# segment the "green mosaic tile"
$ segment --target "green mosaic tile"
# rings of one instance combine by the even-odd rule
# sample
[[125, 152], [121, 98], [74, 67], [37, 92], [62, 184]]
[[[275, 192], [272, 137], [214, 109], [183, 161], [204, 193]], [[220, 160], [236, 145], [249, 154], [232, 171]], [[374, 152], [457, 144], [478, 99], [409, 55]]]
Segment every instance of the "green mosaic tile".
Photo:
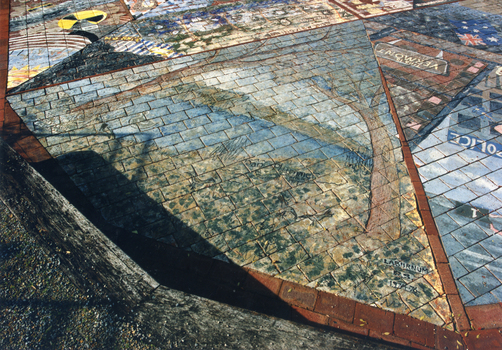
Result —
[[211, 219], [218, 216], [235, 210], [235, 207], [231, 200], [227, 196], [226, 198], [222, 198], [206, 204], [200, 206], [201, 209], [206, 219]]
[[365, 252], [355, 239], [352, 239], [340, 244], [335, 247], [328, 250], [328, 252], [336, 263], [340, 266], [345, 265], [354, 260], [362, 256]]
[[[333, 260], [328, 253], [324, 253], [312, 257], [304, 261], [298, 265], [301, 270], [307, 277], [309, 281], [313, 281], [325, 276], [330, 272], [338, 268], [338, 266]], [[331, 275], [328, 276], [332, 277]]]
[[152, 176], [146, 177], [148, 178], [143, 178], [141, 170], [138, 171], [141, 177], [142, 178], [137, 181], [136, 180], [136, 184], [139, 189], [145, 193], [148, 192], [158, 189], [159, 189], [169, 184], [167, 180], [163, 174]]
[[257, 271], [273, 276], [277, 275], [279, 272], [276, 266], [272, 263], [271, 259], [267, 256], [252, 263], [247, 265], [246, 267], [251, 269]]
[[287, 183], [285, 179], [281, 177], [275, 179], [256, 186], [256, 187], [262, 194], [265, 198], [271, 197], [275, 196], [276, 193], [285, 191], [291, 188], [291, 186]]
[[224, 192], [219, 184], [203, 188], [197, 191], [192, 192], [193, 197], [194, 197], [198, 204], [202, 206], [207, 205], [213, 202], [218, 199], [225, 197], [225, 193]]
[[344, 290], [350, 290], [352, 289], [367, 278], [369, 274], [366, 266], [362, 265], [359, 260], [356, 260], [347, 264], [332, 272], [332, 275]]
[[302, 220], [294, 222], [294, 223], [287, 226], [287, 229], [296, 241], [300, 241], [306, 238], [316, 234], [320, 232], [325, 230], [314, 218], [310, 219], [307, 218]]
[[187, 195], [179, 197], [176, 198], [170, 201], [166, 202], [163, 203], [164, 208], [174, 215], [179, 214], [189, 209], [195, 208], [196, 207], [196, 203], [192, 196], [193, 195], [188, 194]]
[[199, 254], [207, 256], [213, 257], [226, 252], [229, 248], [226, 243], [222, 236], [216, 236], [206, 240], [201, 240], [191, 246], [192, 251]]
[[410, 313], [409, 316], [413, 317], [420, 320], [434, 324], [438, 326], [442, 326], [445, 324], [444, 320], [440, 317], [430, 305], [426, 304], [420, 308]]
[[261, 201], [267, 208], [270, 212], [274, 212], [288, 207], [290, 204], [295, 202], [294, 198], [289, 191], [285, 191], [283, 192], [275, 195], [275, 196], [267, 198]]
[[264, 221], [268, 216], [269, 212], [265, 206], [260, 202], [254, 202], [242, 208], [238, 208], [235, 212], [237, 216], [242, 223], [252, 222], [257, 225]]
[[228, 213], [221, 216], [211, 219], [206, 222], [207, 230], [205, 236], [210, 237], [216, 235], [234, 228], [241, 225], [241, 223], [237, 217], [234, 213]]
[[226, 253], [227, 257], [232, 261], [241, 266], [247, 265], [257, 261], [264, 257], [265, 255], [258, 243], [254, 242], [248, 242]]
[[190, 226], [193, 226], [200, 222], [205, 220], [204, 213], [203, 215], [202, 211], [197, 207], [194, 208], [183, 212], [183, 213], [176, 215], [180, 220]]
[[397, 312], [401, 314], [408, 314], [410, 311], [409, 307], [405, 304], [397, 292], [394, 292], [390, 294], [379, 300], [374, 303], [383, 309], [394, 312]]
[[323, 192], [322, 191], [314, 182], [307, 182], [309, 183], [302, 184], [290, 190], [291, 195], [292, 194], [296, 201], [300, 202], [301, 201], [305, 201]]
[[255, 187], [252, 187], [245, 190], [239, 192], [230, 196], [231, 199], [237, 208], [241, 208], [244, 207], [250, 203], [263, 199], [263, 196], [259, 190]]
[[302, 285], [306, 285], [310, 282], [309, 281], [298, 267], [295, 266], [275, 276], [278, 278], [297, 283]]
[[179, 167], [177, 168], [169, 171], [164, 174], [169, 182], [171, 184], [173, 184], [183, 181], [187, 180], [191, 178], [196, 177], [196, 174], [191, 165], [190, 165]]
[[[249, 188], [253, 186], [253, 183], [244, 175], [240, 175], [240, 176], [225, 180], [225, 178], [223, 181], [221, 186], [225, 192], [225, 193], [230, 194], [236, 193]], [[221, 175], [219, 172], [218, 173]]]
[[165, 160], [148, 165], [144, 166], [146, 173], [150, 176], [164, 173], [171, 170], [175, 168], [175, 167], [171, 159], [165, 159]]
[[[184, 153], [180, 155], [173, 156], [172, 155], [172, 160], [176, 167], [177, 168], [190, 165], [201, 161], [202, 159], [198, 153], [197, 151], [194, 151], [190, 152]], [[166, 153], [165, 149], [161, 149], [156, 153], [153, 154], [158, 154], [158, 157], [167, 157], [171, 156], [168, 151]], [[155, 157], [151, 155], [152, 159]]]
[[307, 202], [313, 209], [319, 213], [324, 212], [329, 208], [333, 207], [339, 204], [340, 200], [332, 191], [328, 191], [321, 194], [311, 198], [307, 200]]
[[337, 245], [338, 243], [332, 236], [329, 231], [324, 230], [312, 235], [307, 237], [299, 242], [311, 257], [327, 251], [329, 249]]
[[265, 183], [265, 182], [273, 180], [280, 176], [279, 172], [273, 167], [275, 166], [269, 166], [267, 167], [258, 169], [258, 170], [249, 173], [248, 176], [250, 179], [255, 185]]
[[275, 232], [268, 234], [257, 239], [257, 241], [260, 245], [265, 253], [269, 255], [277, 251], [283, 250], [289, 246], [294, 245], [295, 241], [291, 236], [284, 228]]
[[225, 237], [225, 240], [229, 246], [232, 249], [248, 242], [254, 240], [259, 237], [259, 234], [252, 223], [246, 225], [237, 227], [226, 232], [222, 235]]
[[282, 272], [286, 270], [308, 258], [307, 252], [299, 244], [295, 244], [290, 246], [285, 249], [270, 255], [271, 260], [277, 268]]
[[436, 298], [438, 294], [431, 285], [430, 286], [426, 280], [421, 278], [407, 285], [398, 282], [394, 284], [398, 286], [398, 293], [411, 310], [418, 309], [429, 301]]
[[226, 182], [237, 177], [241, 178], [244, 177], [240, 175], [246, 175], [249, 171], [242, 162], [240, 162], [230, 165], [229, 165], [223, 168], [217, 169], [217, 172], [223, 181]]

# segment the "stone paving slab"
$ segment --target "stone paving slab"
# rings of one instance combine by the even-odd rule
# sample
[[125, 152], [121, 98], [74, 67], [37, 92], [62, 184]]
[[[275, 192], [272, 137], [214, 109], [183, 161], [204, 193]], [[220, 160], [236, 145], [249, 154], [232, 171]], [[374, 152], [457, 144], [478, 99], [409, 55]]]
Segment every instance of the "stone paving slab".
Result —
[[[335, 295], [452, 330], [467, 330], [482, 306], [499, 304], [502, 276], [500, 172], [502, 91], [500, 85], [500, 16], [473, 10], [456, 3], [401, 12], [409, 7], [425, 7], [437, 2], [382, 2], [376, 7], [341, 1], [336, 4], [325, 2], [298, 2], [158, 3], [148, 9], [132, 2], [127, 4], [141, 16], [10, 92], [26, 90], [6, 97], [11, 107], [50, 155], [57, 159], [77, 187], [110, 224], [182, 249], [283, 280], [282, 288], [275, 293], [302, 310], [313, 310], [312, 291]], [[343, 326], [315, 314], [308, 316], [357, 333], [351, 319]], [[305, 21], [306, 6], [323, 14]], [[395, 11], [401, 11], [363, 21], [358, 19]], [[424, 338], [414, 343], [429, 346], [434, 343]]]

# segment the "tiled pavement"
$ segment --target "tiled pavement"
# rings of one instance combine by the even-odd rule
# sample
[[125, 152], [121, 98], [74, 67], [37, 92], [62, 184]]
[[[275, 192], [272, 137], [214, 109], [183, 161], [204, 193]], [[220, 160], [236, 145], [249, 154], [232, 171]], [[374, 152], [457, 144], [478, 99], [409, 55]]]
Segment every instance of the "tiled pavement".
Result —
[[[25, 82], [11, 83], [3, 118], [3, 135], [31, 162], [54, 157], [84, 195], [108, 223], [188, 251], [263, 273], [263, 281], [285, 281], [276, 292], [291, 304], [318, 314], [305, 316], [311, 319], [327, 313], [322, 298], [343, 297], [357, 302], [356, 313], [366, 309], [369, 317], [388, 312], [394, 323], [390, 330], [364, 317], [344, 319], [355, 326], [337, 326], [353, 332], [358, 327], [380, 331], [390, 341], [433, 347], [434, 341], [412, 338], [396, 326], [401, 315], [409, 315], [401, 324], [427, 323], [448, 330], [501, 327], [502, 277], [501, 201], [502, 103], [502, 17], [467, 8], [458, 3], [429, 7], [446, 1], [383, 1], [376, 5], [353, 1], [291, 1], [156, 3], [150, 8], [139, 2], [126, 2], [136, 20], [124, 8], [115, 10], [122, 20], [107, 28], [101, 12], [85, 13], [66, 19], [81, 27], [78, 37], [92, 38], [80, 52], [46, 63], [45, 71]], [[36, 14], [71, 2], [51, 3], [39, 10], [22, 10], [11, 4], [11, 42], [20, 35], [12, 24], [24, 20], [27, 38], [40, 27]], [[45, 31], [57, 20], [64, 35], [66, 14], [46, 20]], [[9, 82], [13, 82], [13, 63], [21, 56], [9, 48]], [[312, 302], [301, 299], [309, 290], [317, 293]], [[92, 2], [93, 10], [115, 3]], [[502, 342], [499, 335], [476, 338]], [[464, 341], [473, 344], [465, 332]]]

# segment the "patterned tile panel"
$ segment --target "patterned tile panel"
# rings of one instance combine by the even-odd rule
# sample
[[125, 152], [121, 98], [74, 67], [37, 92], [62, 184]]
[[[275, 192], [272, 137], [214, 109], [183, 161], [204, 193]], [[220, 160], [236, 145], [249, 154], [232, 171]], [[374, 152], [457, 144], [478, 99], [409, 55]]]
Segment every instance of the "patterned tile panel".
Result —
[[370, 304], [451, 327], [450, 313], [441, 285], [437, 283], [437, 271], [417, 208], [414, 190], [404, 163], [397, 134], [382, 85], [377, 62], [362, 22], [357, 21], [183, 57], [11, 96], [9, 102], [52, 155], [56, 157], [83, 193], [110, 223], [182, 248]]
[[70, 1], [46, 1], [42, 4], [34, 1], [20, 3], [13, 1], [10, 21], [8, 89], [19, 85], [75, 53], [121, 25], [132, 20], [121, 1], [91, 0], [78, 2]]
[[368, 18], [385, 14], [413, 9], [413, 0], [390, 0], [376, 1], [354, 0], [333, 0], [337, 3], [343, 7], [356, 14], [362, 18]]

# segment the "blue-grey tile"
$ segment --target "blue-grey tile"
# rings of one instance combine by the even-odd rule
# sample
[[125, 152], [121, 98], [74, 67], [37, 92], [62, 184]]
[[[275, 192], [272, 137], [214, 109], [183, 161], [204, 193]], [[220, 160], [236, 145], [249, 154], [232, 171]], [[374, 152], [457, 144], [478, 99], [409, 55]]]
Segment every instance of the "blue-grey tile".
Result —
[[162, 133], [162, 134], [166, 136], [171, 134], [176, 133], [183, 131], [187, 129], [186, 125], [181, 121], [178, 122], [169, 124], [160, 128], [160, 130]]
[[289, 133], [288, 133], [272, 139], [268, 140], [271, 145], [275, 148], [279, 148], [283, 147], [288, 146], [297, 142], [295, 138]]
[[459, 281], [456, 281], [457, 288], [464, 304], [469, 302], [475, 298]]
[[249, 126], [255, 131], [268, 128], [274, 126], [274, 123], [264, 120], [259, 119], [251, 122], [249, 122]]
[[125, 108], [126, 113], [129, 115], [136, 114], [146, 111], [150, 109], [150, 106], [146, 103], [141, 103], [143, 104], [134, 105], [130, 107]]
[[438, 196], [433, 199], [429, 201], [429, 204], [434, 217], [436, 217], [446, 212], [450, 211], [454, 207], [450, 201], [443, 196]]
[[228, 136], [231, 139], [242, 136], [247, 134], [251, 134], [253, 131], [249, 126], [248, 124], [242, 124], [228, 129], [226, 129], [225, 132]]
[[142, 96], [141, 96], [132, 100], [133, 104], [136, 105], [143, 103], [153, 101], [157, 99], [152, 95], [144, 95]]
[[451, 256], [464, 249], [466, 248], [464, 247], [449, 234], [441, 237], [442, 242], [447, 256]]
[[231, 128], [232, 127], [228, 122], [227, 120], [222, 120], [218, 121], [213, 121], [212, 123], [204, 125], [204, 126], [208, 133], [212, 133], [220, 131]]
[[486, 304], [495, 304], [499, 302], [497, 297], [495, 297], [492, 293], [488, 292], [483, 295], [472, 300], [468, 303], [467, 302], [466, 306], [488, 305]]
[[203, 107], [198, 107], [190, 109], [185, 111], [186, 114], [191, 118], [199, 117], [200, 116], [205, 115], [212, 112], [210, 108], [206, 106], [201, 106]]
[[299, 154], [290, 146], [286, 146], [288, 147], [284, 147], [280, 148], [268, 153], [269, 156], [273, 159], [288, 159], [296, 156]]
[[267, 141], [264, 141], [257, 143], [246, 147], [245, 150], [250, 156], [255, 156], [269, 152], [273, 150], [273, 148]]
[[172, 105], [168, 105], [168, 108], [171, 113], [174, 113], [187, 110], [190, 109], [194, 108], [193, 107], [189, 102], [180, 102]]
[[478, 297], [500, 286], [501, 285], [500, 281], [495, 278], [485, 267], [481, 267], [483, 268], [478, 269], [459, 279], [459, 280], [474, 296]]
[[229, 123], [233, 126], [237, 126], [242, 124], [247, 123], [254, 121], [254, 118], [249, 117], [244, 115], [238, 115], [227, 119]]
[[310, 138], [305, 140], [303, 140], [291, 146], [300, 154], [306, 153], [317, 149], [321, 147], [317, 141], [314, 139]]
[[188, 128], [193, 128], [207, 124], [211, 122], [207, 116], [203, 115], [204, 116], [200, 116], [193, 118], [188, 119], [184, 121]]
[[465, 268], [455, 257], [451, 256], [449, 258], [449, 262], [454, 278], [457, 279], [467, 274], [468, 272]]
[[310, 136], [308, 136], [300, 132], [291, 132], [291, 133], [296, 140], [300, 142], [305, 140], [310, 139]]
[[195, 150], [202, 148], [206, 147], [205, 146], [201, 141], [199, 138], [197, 138], [188, 141], [176, 144], [175, 146], [178, 152], [181, 153], [187, 152]]
[[254, 143], [259, 142], [270, 139], [275, 138], [275, 135], [268, 129], [262, 129], [260, 130], [255, 132], [248, 135], [248, 138]]
[[487, 265], [488, 269], [500, 280], [502, 281], [502, 258], [498, 258], [498, 259]]
[[472, 271], [493, 261], [494, 259], [485, 249], [478, 244], [474, 245], [457, 253], [455, 256], [458, 260], [468, 271]]
[[499, 287], [498, 287], [491, 291], [491, 293], [500, 301], [498, 302], [502, 302], [502, 285]]
[[502, 256], [502, 236], [495, 234], [480, 242], [480, 245], [490, 253], [494, 258], [498, 258]]
[[[166, 115], [162, 116], [162, 118], [164, 122], [166, 125], [180, 121], [182, 121], [188, 119], [188, 116], [183, 111], [179, 111], [181, 112], [171, 113], [167, 112]], [[160, 110], [163, 110], [163, 108], [160, 108]], [[144, 113], [148, 113], [150, 112], [146, 112]]]
[[145, 132], [143, 132], [135, 134], [135, 137], [138, 142], [143, 142], [161, 137], [163, 136], [159, 129], [152, 129]]
[[434, 218], [440, 234], [442, 236], [451, 232], [459, 228], [459, 225], [446, 213], [443, 214], [438, 216]]
[[166, 97], [166, 98], [157, 99], [153, 101], [149, 101], [148, 103], [152, 109], [156, 109], [162, 107], [173, 105], [173, 102], [171, 98], [170, 97]]
[[471, 223], [458, 229], [452, 232], [451, 231], [451, 235], [465, 247], [468, 247], [482, 241], [489, 236], [475, 224]]
[[175, 134], [173, 134], [156, 139], [155, 140], [156, 144], [160, 147], [164, 147], [173, 145], [183, 142], [183, 140], [179, 134], [177, 133]]
[[329, 145], [321, 148], [321, 151], [329, 158], [331, 158], [342, 154], [346, 152], [346, 149], [342, 147], [334, 145]]
[[207, 133], [206, 129], [202, 126], [198, 126], [200, 127], [197, 127], [182, 131], [180, 134], [183, 138], [186, 141], [194, 138], [198, 138], [207, 134]]
[[224, 111], [217, 111], [213, 112], [206, 115], [211, 119], [212, 122], [216, 122], [225, 120], [233, 117], [233, 116], [234, 115]]
[[208, 146], [214, 145], [214, 144], [228, 140], [228, 137], [224, 131], [219, 131], [221, 132], [214, 133], [204, 136], [200, 137], [200, 138], [205, 145]]
[[289, 133], [291, 130], [285, 127], [278, 125], [274, 126], [269, 129], [277, 136], [280, 136], [286, 133]]

